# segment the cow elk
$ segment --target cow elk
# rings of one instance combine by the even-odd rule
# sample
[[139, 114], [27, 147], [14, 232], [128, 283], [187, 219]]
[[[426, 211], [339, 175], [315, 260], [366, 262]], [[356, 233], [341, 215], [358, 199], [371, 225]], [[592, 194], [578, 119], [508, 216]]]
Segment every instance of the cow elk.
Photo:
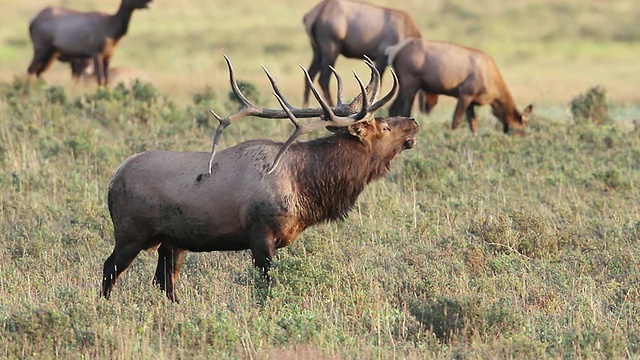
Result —
[[[225, 118], [228, 122], [246, 116], [277, 118], [288, 117], [296, 127], [294, 134], [285, 144], [268, 140], [250, 140], [221, 151], [215, 159], [216, 172], [210, 176], [200, 176], [206, 169], [210, 154], [205, 152], [148, 151], [131, 156], [115, 171], [108, 188], [108, 207], [114, 228], [115, 248], [104, 264], [102, 295], [108, 299], [118, 277], [143, 249], [157, 249], [158, 261], [153, 281], [173, 301], [177, 301], [175, 286], [186, 252], [227, 251], [250, 250], [256, 267], [260, 270], [265, 282], [270, 283], [268, 272], [277, 250], [292, 243], [301, 232], [315, 224], [344, 219], [367, 184], [384, 176], [390, 169], [391, 163], [400, 152], [415, 146], [418, 124], [414, 119], [402, 117], [374, 118], [372, 113], [391, 99], [398, 89], [395, 74], [393, 87], [387, 95], [376, 102], [380, 78], [374, 66], [368, 63], [373, 75], [367, 88], [356, 75], [361, 92], [351, 103], [344, 104], [338, 95], [338, 106], [330, 107], [312, 84], [311, 88], [321, 107], [294, 109], [285, 100], [268, 72], [276, 98], [283, 109], [265, 109], [252, 104], [240, 91], [230, 62], [227, 57], [232, 89], [246, 104], [238, 113]], [[292, 142], [298, 135], [327, 127], [333, 135], [305, 142]], [[299, 122], [297, 118], [319, 117], [316, 121]], [[309, 74], [303, 69], [309, 82]]]
[[[375, 62], [378, 72], [383, 74], [387, 66], [386, 48], [397, 43], [405, 38], [421, 36], [419, 29], [410, 15], [403, 11], [354, 1], [334, 0], [324, 0], [304, 15], [303, 22], [312, 47], [313, 56], [309, 71], [312, 81], [319, 72], [319, 84], [325, 98], [331, 99], [329, 84], [331, 75], [330, 68], [334, 66], [337, 58], [341, 54], [349, 58], [358, 58], [369, 57]], [[310, 84], [306, 81], [302, 106], [307, 106], [309, 99]]]
[[70, 61], [74, 59], [91, 59], [94, 65], [96, 78], [99, 85], [107, 85], [109, 76], [108, 69], [110, 60], [119, 41], [127, 33], [133, 10], [147, 8], [151, 0], [122, 0], [118, 11], [112, 15], [99, 12], [84, 12], [58, 7], [48, 7], [40, 11], [31, 21], [29, 27], [30, 34], [34, 49], [34, 57], [27, 71], [29, 75], [35, 74], [39, 77], [50, 65], [56, 56], [60, 56], [63, 61]]
[[455, 129], [459, 126], [464, 113], [475, 137], [478, 131], [478, 122], [474, 107], [480, 105], [491, 105], [493, 113], [502, 124], [504, 133], [517, 129], [522, 131], [526, 128], [533, 105], [527, 106], [522, 112], [518, 111], [511, 94], [504, 81], [493, 59], [481, 51], [449, 43], [415, 38], [405, 40], [387, 49], [390, 63], [396, 71], [400, 82], [400, 90], [389, 111], [390, 115], [410, 116], [412, 104], [417, 91], [424, 90], [425, 96], [421, 101], [421, 108], [428, 111], [435, 105], [439, 94], [458, 98], [451, 127]]

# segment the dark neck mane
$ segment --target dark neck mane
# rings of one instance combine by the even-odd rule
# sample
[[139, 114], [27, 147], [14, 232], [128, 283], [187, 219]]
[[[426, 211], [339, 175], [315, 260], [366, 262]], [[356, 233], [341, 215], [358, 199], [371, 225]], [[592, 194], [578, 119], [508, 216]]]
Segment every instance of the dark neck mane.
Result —
[[371, 149], [366, 145], [348, 134], [340, 133], [331, 136], [307, 142], [295, 144], [289, 151], [295, 154], [296, 163], [288, 170], [293, 172], [300, 196], [299, 199], [302, 210], [301, 218], [304, 228], [325, 221], [335, 221], [344, 219], [367, 184], [376, 179], [383, 177], [388, 171], [391, 159], [381, 159], [375, 155], [371, 155]]

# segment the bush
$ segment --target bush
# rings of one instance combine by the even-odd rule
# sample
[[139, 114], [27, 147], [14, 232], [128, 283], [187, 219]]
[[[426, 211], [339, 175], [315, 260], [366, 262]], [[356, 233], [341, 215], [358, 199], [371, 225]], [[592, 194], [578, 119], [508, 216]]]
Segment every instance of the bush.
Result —
[[608, 112], [608, 107], [606, 95], [606, 90], [600, 86], [590, 87], [584, 94], [581, 94], [573, 98], [570, 103], [570, 108], [573, 119], [577, 122], [589, 122], [601, 125], [612, 122]]

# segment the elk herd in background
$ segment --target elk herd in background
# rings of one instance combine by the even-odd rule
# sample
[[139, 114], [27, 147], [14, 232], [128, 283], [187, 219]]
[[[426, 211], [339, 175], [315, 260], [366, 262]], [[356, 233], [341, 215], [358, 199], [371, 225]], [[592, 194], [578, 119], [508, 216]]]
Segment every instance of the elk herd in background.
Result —
[[[526, 128], [533, 105], [527, 106], [523, 111], [519, 111], [493, 59], [481, 51], [450, 43], [423, 39], [420, 30], [411, 16], [404, 11], [355, 1], [341, 0], [323, 0], [303, 16], [303, 24], [310, 41], [313, 55], [308, 72], [313, 81], [319, 73], [319, 85], [325, 99], [332, 105], [329, 84], [332, 69], [339, 55], [351, 58], [371, 58], [382, 75], [389, 64], [398, 74], [400, 85], [398, 96], [389, 109], [389, 115], [410, 116], [415, 97], [419, 97], [419, 108], [428, 114], [438, 100], [438, 94], [457, 98], [451, 128], [458, 128], [464, 114], [473, 133], [477, 136], [478, 122], [475, 112], [475, 106], [490, 105], [495, 116], [502, 124], [505, 133]], [[121, 38], [126, 34], [134, 10], [147, 8], [151, 0], [122, 0], [118, 11], [112, 15], [99, 12], [84, 12], [58, 7], [46, 7], [30, 21], [29, 30], [34, 50], [34, 56], [27, 73], [39, 76], [48, 68], [54, 59], [70, 63], [73, 77], [76, 81], [87, 82], [93, 76], [99, 85], [131, 82], [136, 78], [153, 83], [151, 76], [140, 70], [123, 67], [109, 69], [109, 62]], [[308, 105], [310, 87], [305, 81], [302, 106]]]
[[[384, 177], [398, 154], [415, 146], [418, 124], [410, 115], [414, 99], [418, 94], [423, 111], [430, 112], [441, 94], [458, 98], [451, 127], [457, 128], [465, 114], [473, 134], [477, 136], [478, 126], [474, 106], [490, 104], [505, 133], [526, 128], [531, 105], [519, 112], [494, 61], [481, 51], [449, 43], [424, 39], [412, 17], [404, 11], [347, 0], [324, 0], [303, 16], [303, 23], [314, 53], [308, 71], [303, 68], [305, 79], [302, 108], [293, 107], [284, 97], [270, 73], [263, 67], [282, 109], [266, 109], [252, 103], [240, 90], [230, 59], [226, 57], [232, 90], [243, 104], [238, 113], [223, 118], [211, 111], [219, 122], [210, 153], [196, 152], [149, 151], [131, 156], [118, 167], [108, 185], [108, 208], [114, 226], [115, 248], [104, 263], [101, 294], [108, 299], [118, 277], [143, 249], [157, 249], [158, 260], [154, 281], [170, 300], [177, 301], [175, 285], [186, 251], [211, 251], [250, 250], [254, 263], [266, 281], [271, 282], [268, 272], [277, 249], [290, 245], [302, 231], [315, 224], [344, 219], [365, 187], [372, 181]], [[74, 80], [94, 78], [99, 86], [112, 85], [120, 72], [149, 81], [149, 75], [130, 69], [109, 68], [110, 60], [119, 42], [126, 33], [134, 10], [146, 8], [152, 0], [123, 0], [114, 15], [50, 7], [42, 9], [28, 25], [35, 53], [27, 74], [40, 76], [54, 60], [70, 63]], [[266, 140], [250, 140], [216, 153], [219, 137], [226, 126], [246, 116], [289, 120], [295, 125], [295, 132], [283, 143]], [[350, 102], [342, 100], [342, 80], [333, 67], [339, 55], [363, 59], [372, 72], [366, 87], [354, 72], [361, 93]], [[325, 128], [333, 132], [330, 136], [305, 142], [295, 142], [300, 135]], [[392, 89], [379, 99], [382, 76], [387, 66], [391, 66]], [[374, 117], [374, 112], [394, 99], [387, 117]], [[328, 88], [332, 73], [338, 84], [335, 103]], [[320, 107], [307, 107], [311, 92]], [[320, 90], [315, 87], [314, 80], [319, 73]], [[311, 122], [298, 119], [318, 118]]]

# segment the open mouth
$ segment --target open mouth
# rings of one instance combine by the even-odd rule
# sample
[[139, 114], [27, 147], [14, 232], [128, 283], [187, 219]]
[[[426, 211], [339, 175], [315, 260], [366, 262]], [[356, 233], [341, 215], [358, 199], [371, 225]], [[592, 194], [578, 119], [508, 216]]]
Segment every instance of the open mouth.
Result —
[[416, 138], [412, 136], [412, 137], [407, 138], [404, 144], [404, 149], [409, 149], [413, 148], [416, 144], [417, 143], [417, 139]]

